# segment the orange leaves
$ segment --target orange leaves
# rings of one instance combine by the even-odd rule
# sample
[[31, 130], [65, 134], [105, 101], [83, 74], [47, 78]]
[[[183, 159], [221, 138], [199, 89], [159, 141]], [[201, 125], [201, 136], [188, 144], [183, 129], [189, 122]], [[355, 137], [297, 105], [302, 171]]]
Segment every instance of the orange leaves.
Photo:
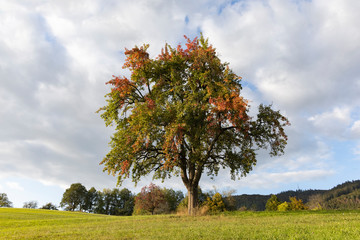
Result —
[[[143, 145], [144, 143], [148, 145], [149, 144], [147, 136], [145, 136], [140, 132], [139, 131], [135, 141], [133, 143], [131, 147], [132, 148], [132, 152], [135, 153], [136, 153], [142, 150], [143, 149]], [[135, 129], [134, 132], [136, 133]]]
[[132, 89], [131, 85], [131, 81], [128, 78], [124, 77], [121, 78], [113, 76], [114, 78], [106, 83], [106, 84], [110, 84], [114, 86], [112, 89], [112, 91], [116, 91], [119, 92], [120, 96], [120, 97], [124, 97], [129, 94], [131, 93]]
[[145, 100], [147, 104], [148, 109], [153, 110], [154, 109], [156, 105], [155, 106], [155, 101], [149, 97], [147, 96], [146, 95]]
[[199, 46], [198, 38], [196, 36], [191, 42], [190, 38], [185, 35], [184, 36], [184, 37], [187, 41], [186, 45], [187, 49], [185, 49], [185, 53], [186, 53], [196, 50]]
[[213, 105], [214, 106], [213, 111], [215, 112], [219, 112], [224, 113], [232, 111], [240, 112], [244, 112], [246, 109], [247, 105], [247, 101], [245, 100], [241, 97], [237, 95], [231, 94], [231, 96], [227, 98], [220, 97], [214, 98], [209, 97], [209, 103]]
[[139, 48], [136, 46], [130, 50], [128, 49], [126, 49], [125, 54], [127, 57], [123, 66], [123, 68], [128, 68], [131, 70], [136, 70], [142, 67], [149, 59], [149, 55], [146, 50], [149, 46], [150, 45], [145, 45]]
[[230, 96], [225, 97], [221, 97], [211, 98], [210, 96], [209, 103], [213, 105], [212, 112], [216, 117], [209, 115], [207, 119], [210, 125], [215, 125], [214, 121], [221, 122], [225, 120], [229, 121], [233, 126], [238, 126], [240, 122], [245, 122], [249, 120], [249, 118], [246, 113], [248, 104], [247, 105], [247, 100], [244, 99], [235, 92], [231, 92]]
[[215, 98], [211, 98], [210, 96], [209, 103], [214, 105], [214, 110], [215, 112], [219, 112], [223, 111], [227, 109], [227, 101], [220, 97]]
[[166, 43], [165, 46], [161, 51], [161, 54], [159, 54], [158, 59], [158, 60], [165, 61], [169, 60], [171, 59], [173, 55], [169, 52], [169, 47]]
[[177, 53], [183, 57], [187, 56], [186, 55], [184, 51], [184, 50], [180, 44], [177, 46]]
[[121, 172], [122, 176], [123, 174], [127, 174], [128, 173], [130, 168], [130, 164], [128, 160], [126, 160], [122, 162], [121, 165]]
[[113, 87], [110, 92], [116, 95], [117, 103], [118, 107], [121, 108], [123, 107], [126, 101], [133, 92], [134, 90], [131, 81], [125, 77], [117, 77], [113, 76], [114, 78], [106, 83], [107, 84], [111, 84]]

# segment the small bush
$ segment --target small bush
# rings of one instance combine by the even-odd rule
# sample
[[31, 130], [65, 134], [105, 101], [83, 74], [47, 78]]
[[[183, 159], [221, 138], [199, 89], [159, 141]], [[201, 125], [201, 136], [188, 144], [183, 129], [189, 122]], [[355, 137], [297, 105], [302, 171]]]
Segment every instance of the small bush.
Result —
[[277, 211], [278, 209], [278, 207], [281, 203], [276, 195], [271, 195], [271, 196], [268, 200], [266, 204], [266, 211]]
[[311, 196], [310, 195], [309, 200], [307, 204], [307, 207], [311, 210], [322, 210], [324, 207], [324, 199], [320, 194], [316, 194]]
[[222, 212], [225, 210], [225, 204], [223, 200], [222, 195], [219, 193], [215, 193], [211, 199], [209, 196], [204, 204], [204, 205], [208, 207], [209, 211], [209, 212], [213, 213]]
[[289, 210], [289, 206], [288, 202], [284, 201], [286, 202], [284, 202], [279, 205], [278, 204], [277, 210], [280, 211], [288, 211]]
[[237, 209], [235, 197], [234, 199], [233, 195], [235, 191], [236, 190], [230, 190], [222, 193], [223, 199], [225, 205], [225, 209], [228, 211], [235, 211]]
[[239, 208], [238, 211], [243, 212], [244, 211], [248, 211], [247, 207], [245, 206], [243, 206]]
[[152, 215], [152, 214], [151, 212], [141, 208], [139, 206], [135, 205], [134, 209], [132, 214], [135, 216], [136, 215]]
[[299, 200], [295, 197], [290, 197], [289, 210], [304, 210], [308, 209], [304, 204], [300, 198]]

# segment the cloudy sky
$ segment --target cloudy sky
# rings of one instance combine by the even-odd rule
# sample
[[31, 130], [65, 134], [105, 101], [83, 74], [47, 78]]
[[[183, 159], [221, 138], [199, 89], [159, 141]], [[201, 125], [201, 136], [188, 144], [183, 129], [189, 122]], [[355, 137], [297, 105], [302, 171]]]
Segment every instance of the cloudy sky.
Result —
[[[259, 103], [271, 103], [290, 119], [292, 126], [287, 128], [289, 140], [285, 155], [271, 159], [265, 152], [258, 152], [258, 164], [247, 177], [237, 181], [232, 181], [228, 171], [222, 171], [214, 181], [204, 177], [199, 184], [204, 190], [211, 190], [215, 184], [218, 189], [235, 190], [237, 194], [250, 193], [266, 194], [298, 189], [328, 189], [345, 181], [359, 179], [360, 153], [360, 0], [242, 0], [238, 1], [216, 0], [154, 0], [90, 1], [0, 0], [0, 192], [5, 192], [16, 207], [21, 207], [25, 201], [36, 200], [40, 206], [48, 202], [59, 204], [64, 191], [72, 183], [80, 182], [88, 188], [93, 186], [98, 189], [116, 187], [116, 178], [103, 172], [99, 163], [108, 151], [108, 142], [112, 132], [95, 111], [106, 103], [104, 96], [109, 89], [105, 84], [112, 76], [126, 74], [121, 67], [124, 61], [124, 48], [149, 43], [151, 56], [155, 57], [166, 43], [173, 45], [184, 42], [184, 33], [192, 38], [203, 32], [216, 49], [221, 59], [230, 63], [230, 67], [243, 78], [244, 96], [249, 99], [254, 110]], [[130, 180], [124, 182], [123, 186], [137, 192], [151, 181], [151, 177], [145, 177], [136, 188]], [[177, 190], [185, 190], [180, 179], [173, 178], [160, 186], [172, 187]]]

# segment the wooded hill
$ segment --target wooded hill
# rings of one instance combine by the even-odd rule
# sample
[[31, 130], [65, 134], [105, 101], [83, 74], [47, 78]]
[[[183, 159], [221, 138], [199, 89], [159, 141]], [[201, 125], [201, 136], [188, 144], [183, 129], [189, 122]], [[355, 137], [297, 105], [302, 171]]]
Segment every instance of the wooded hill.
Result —
[[[289, 197], [295, 197], [298, 199], [300, 199], [311, 208], [334, 209], [360, 209], [360, 180], [356, 180], [354, 181], [348, 181], [342, 184], [340, 184], [329, 190], [305, 190], [287, 191], [276, 194], [276, 195], [280, 201], [289, 201]], [[242, 195], [237, 195], [232, 197], [235, 199], [236, 204], [236, 208], [247, 208], [245, 209], [260, 211], [265, 210], [265, 206], [267, 201], [272, 195], [261, 195], [257, 194], [251, 195], [244, 194]]]

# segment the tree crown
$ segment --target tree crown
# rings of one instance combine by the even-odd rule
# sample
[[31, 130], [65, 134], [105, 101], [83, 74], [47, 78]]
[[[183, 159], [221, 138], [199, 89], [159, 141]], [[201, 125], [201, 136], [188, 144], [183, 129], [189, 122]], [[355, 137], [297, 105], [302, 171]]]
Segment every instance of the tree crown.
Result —
[[110, 145], [111, 149], [101, 163], [105, 165], [104, 170], [114, 175], [118, 174], [119, 184], [125, 178], [131, 177], [137, 183], [141, 176], [154, 172], [154, 178], [164, 179], [174, 174], [181, 175], [183, 181], [186, 186], [191, 185], [195, 188], [203, 171], [207, 171], [208, 175], [216, 175], [221, 167], [230, 169], [232, 178], [245, 176], [256, 162], [256, 150], [260, 148], [270, 148], [270, 155], [277, 155], [283, 153], [287, 138], [283, 127], [289, 124], [288, 120], [277, 111], [272, 110], [271, 106], [260, 105], [258, 114], [254, 119], [248, 115], [249, 107], [248, 101], [241, 96], [241, 77], [237, 76], [229, 67], [227, 63], [222, 63], [218, 57], [214, 49], [201, 34], [200, 38], [190, 39], [185, 36], [187, 42], [184, 47], [179, 44], [175, 49], [166, 44], [158, 57], [151, 59], [147, 51], [149, 44], [125, 50], [126, 59], [123, 68], [129, 69], [131, 73], [130, 77], [122, 76], [115, 76], [108, 82], [112, 87], [111, 92], [106, 95], [108, 105], [98, 110], [103, 112], [101, 116], [104, 120], [107, 126], [115, 124], [116, 130], [111, 139]]

